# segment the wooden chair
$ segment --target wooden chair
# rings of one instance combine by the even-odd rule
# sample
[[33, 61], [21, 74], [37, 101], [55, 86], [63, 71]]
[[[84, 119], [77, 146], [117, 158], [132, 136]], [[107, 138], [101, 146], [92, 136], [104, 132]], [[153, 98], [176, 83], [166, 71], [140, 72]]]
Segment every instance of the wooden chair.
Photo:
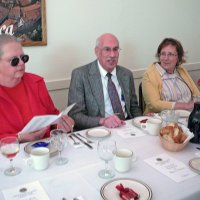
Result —
[[142, 112], [143, 115], [145, 108], [145, 102], [143, 97], [142, 88], [142, 83], [140, 83], [139, 86], [139, 92], [138, 90], [139, 98], [139, 106]]

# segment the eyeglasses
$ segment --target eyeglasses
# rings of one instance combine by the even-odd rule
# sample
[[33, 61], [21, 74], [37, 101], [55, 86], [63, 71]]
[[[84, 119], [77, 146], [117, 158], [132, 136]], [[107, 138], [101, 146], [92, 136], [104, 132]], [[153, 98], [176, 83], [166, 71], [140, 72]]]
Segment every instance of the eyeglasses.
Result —
[[170, 58], [176, 57], [177, 55], [178, 54], [168, 53], [168, 54], [164, 52], [163, 52], [158, 55], [161, 57], [166, 57], [166, 56]]
[[104, 53], [108, 54], [112, 52], [113, 51], [115, 53], [119, 53], [120, 50], [122, 50], [118, 47], [114, 47], [113, 49], [109, 47], [103, 47], [102, 50]]
[[28, 62], [29, 58], [29, 56], [27, 55], [22, 55], [19, 57], [14, 57], [10, 60], [10, 64], [12, 67], [16, 67], [19, 63], [21, 58], [21, 60], [25, 63]]

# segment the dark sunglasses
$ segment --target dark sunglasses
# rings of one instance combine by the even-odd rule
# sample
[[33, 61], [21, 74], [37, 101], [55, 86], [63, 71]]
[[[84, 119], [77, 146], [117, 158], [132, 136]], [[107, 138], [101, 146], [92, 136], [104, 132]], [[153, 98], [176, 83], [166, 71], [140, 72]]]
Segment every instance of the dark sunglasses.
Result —
[[25, 63], [28, 62], [29, 58], [29, 56], [27, 55], [21, 55], [19, 59], [19, 57], [13, 57], [10, 62], [10, 64], [12, 67], [16, 67], [19, 63], [21, 58], [21, 60]]

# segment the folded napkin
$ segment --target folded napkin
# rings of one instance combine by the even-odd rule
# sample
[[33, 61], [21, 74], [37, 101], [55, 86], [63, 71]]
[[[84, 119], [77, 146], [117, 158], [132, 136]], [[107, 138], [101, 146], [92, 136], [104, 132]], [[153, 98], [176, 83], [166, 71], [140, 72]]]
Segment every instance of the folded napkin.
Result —
[[139, 197], [138, 193], [136, 193], [133, 189], [126, 187], [124, 187], [120, 182], [120, 184], [116, 186], [116, 189], [121, 192], [119, 194], [121, 198], [121, 200], [135, 200], [139, 199]]

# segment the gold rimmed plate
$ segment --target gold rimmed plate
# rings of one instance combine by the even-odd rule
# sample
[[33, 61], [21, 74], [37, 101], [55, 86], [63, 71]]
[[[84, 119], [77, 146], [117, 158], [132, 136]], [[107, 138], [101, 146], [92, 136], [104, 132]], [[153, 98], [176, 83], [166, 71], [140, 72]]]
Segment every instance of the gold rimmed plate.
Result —
[[189, 161], [189, 165], [192, 170], [197, 173], [200, 174], [200, 158], [199, 157], [195, 157], [197, 158], [194, 158]]
[[58, 152], [58, 150], [50, 143], [50, 139], [44, 139], [36, 141], [32, 142], [29, 142], [29, 143], [25, 145], [24, 150], [28, 155], [30, 154], [32, 149], [39, 147], [45, 147], [49, 148], [50, 155], [51, 157], [56, 155]]
[[86, 136], [93, 139], [100, 139], [108, 137], [112, 134], [111, 133], [109, 130], [101, 128], [93, 128], [95, 129], [91, 129], [86, 132]]
[[120, 195], [119, 197], [119, 192], [116, 188], [116, 186], [120, 184], [120, 183], [125, 187], [131, 188], [132, 189], [139, 194], [139, 200], [151, 200], [152, 198], [152, 191], [150, 187], [145, 183], [141, 181], [133, 179], [125, 178], [118, 178], [120, 179], [115, 179], [110, 181], [106, 183], [102, 186], [100, 191], [101, 195], [104, 200], [110, 200], [112, 199], [117, 200], [121, 200]]

